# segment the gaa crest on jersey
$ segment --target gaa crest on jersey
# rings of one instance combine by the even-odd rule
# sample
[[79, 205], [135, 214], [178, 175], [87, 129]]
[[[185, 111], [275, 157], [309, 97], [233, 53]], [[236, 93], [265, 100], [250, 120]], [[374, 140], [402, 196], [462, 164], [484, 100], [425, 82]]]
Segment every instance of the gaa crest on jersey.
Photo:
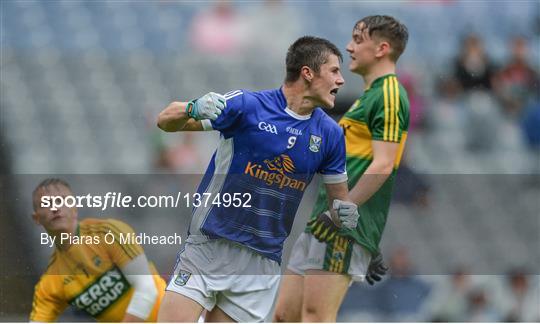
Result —
[[312, 152], [319, 152], [321, 143], [322, 143], [322, 138], [318, 136], [314, 135], [310, 135], [309, 148]]
[[174, 281], [175, 284], [179, 286], [184, 286], [187, 282], [189, 279], [191, 275], [191, 273], [183, 270], [180, 270]]
[[100, 257], [96, 255], [95, 257], [94, 255], [93, 261], [95, 266], [98, 267], [100, 266], [102, 262], [100, 258], [98, 258]]
[[278, 131], [276, 125], [262, 121], [258, 123], [258, 128], [261, 130], [274, 134], [278, 135]]

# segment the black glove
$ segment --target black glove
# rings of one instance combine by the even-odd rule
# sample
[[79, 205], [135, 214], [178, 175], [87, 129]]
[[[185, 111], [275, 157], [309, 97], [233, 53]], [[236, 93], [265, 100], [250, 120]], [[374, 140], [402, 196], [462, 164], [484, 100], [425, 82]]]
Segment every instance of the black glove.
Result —
[[314, 237], [320, 242], [324, 242], [329, 243], [334, 239], [340, 228], [332, 221], [329, 211], [324, 211], [326, 212], [321, 213], [318, 217], [308, 222], [307, 226], [308, 225]]
[[388, 268], [384, 263], [383, 259], [382, 254], [379, 253], [371, 258], [371, 260], [369, 264], [366, 276], [366, 281], [367, 281], [369, 285], [373, 285], [377, 282], [379, 282], [386, 273], [388, 270]]

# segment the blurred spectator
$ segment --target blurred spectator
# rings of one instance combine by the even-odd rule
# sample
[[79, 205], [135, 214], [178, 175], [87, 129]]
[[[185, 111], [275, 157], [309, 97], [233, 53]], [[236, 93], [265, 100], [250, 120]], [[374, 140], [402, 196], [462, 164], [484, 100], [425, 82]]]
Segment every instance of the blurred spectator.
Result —
[[[529, 158], [531, 162], [529, 167], [531, 174], [540, 174], [540, 100], [535, 100], [530, 107], [526, 109], [521, 123], [523, 134], [525, 138], [526, 143], [529, 150], [530, 157]], [[539, 179], [536, 176], [534, 180]]]
[[[461, 96], [461, 89], [459, 84], [455, 78], [450, 77], [439, 80], [436, 86], [436, 91], [437, 95], [431, 103], [432, 109], [426, 112], [427, 116], [427, 120], [426, 124], [431, 132], [444, 132], [443, 137], [437, 140], [440, 146], [441, 141], [459, 141], [459, 137], [462, 133], [462, 131], [465, 109], [463, 99]], [[461, 142], [453, 147], [462, 147]]]
[[427, 207], [429, 204], [429, 199], [428, 195], [429, 191], [429, 186], [424, 177], [418, 174], [410, 167], [406, 159], [404, 158], [401, 163], [400, 169], [398, 171], [396, 177], [396, 187], [392, 197], [393, 201], [399, 202], [403, 204], [421, 207]]
[[466, 311], [465, 320], [471, 322], [497, 322], [501, 320], [499, 313], [488, 300], [486, 296], [486, 292], [482, 289], [475, 289], [469, 293], [467, 297], [467, 303], [468, 303]]
[[492, 79], [494, 75], [495, 69], [490, 59], [486, 54], [482, 40], [477, 35], [469, 34], [463, 41], [460, 54], [455, 63], [454, 71], [454, 75], [464, 92], [468, 92], [472, 90], [490, 90], [492, 87]]
[[525, 272], [519, 269], [515, 269], [506, 278], [506, 280], [501, 290], [503, 292], [499, 298], [499, 306], [505, 313], [503, 320], [507, 322], [521, 322], [536, 321], [540, 320], [540, 304], [538, 286], [538, 282], [535, 290], [534, 277], [525, 275]]
[[446, 101], [453, 103], [459, 101], [460, 95], [460, 85], [455, 78], [449, 78], [447, 79], [442, 79], [437, 85], [437, 93], [440, 99]]
[[455, 62], [454, 67], [453, 76], [456, 82], [448, 81], [444, 84], [455, 85], [459, 88], [451, 87], [455, 91], [459, 90], [464, 108], [463, 113], [463, 119], [459, 125], [460, 126], [459, 133], [465, 134], [465, 144], [467, 149], [472, 152], [483, 151], [490, 151], [495, 148], [497, 141], [496, 136], [500, 127], [502, 118], [496, 102], [491, 93], [495, 72], [495, 68], [485, 50], [482, 39], [478, 36], [474, 34], [469, 34], [463, 40], [459, 55]]
[[150, 136], [149, 136], [154, 155], [154, 168], [158, 171], [162, 171], [168, 173], [197, 174], [203, 172], [205, 165], [201, 165], [200, 161], [203, 160], [201, 149], [194, 142], [197, 135], [194, 133], [182, 133], [175, 137], [165, 136], [166, 133], [162, 132], [159, 128], [155, 127], [155, 119], [150, 116], [146, 118]]
[[340, 311], [339, 321], [345, 320], [390, 321], [421, 321], [426, 320], [425, 316], [424, 307], [431, 288], [428, 283], [413, 274], [413, 269], [407, 248], [399, 247], [391, 255], [389, 262], [390, 272], [389, 278], [372, 287], [356, 284], [349, 291], [345, 298]]
[[422, 130], [425, 122], [425, 101], [421, 94], [418, 92], [419, 86], [419, 80], [414, 72], [410, 72], [400, 71], [399, 76], [400, 81], [407, 92], [410, 104], [410, 111], [409, 132], [417, 131]]
[[484, 91], [471, 91], [464, 97], [465, 115], [462, 126], [466, 137], [466, 148], [471, 152], [490, 152], [497, 148], [500, 138], [501, 128], [503, 124], [503, 117], [501, 113], [500, 108], [497, 102], [490, 92]]
[[505, 278], [498, 275], [469, 275], [463, 269], [459, 269], [451, 277], [443, 276], [437, 276], [433, 283], [433, 292], [430, 296], [430, 305], [431, 321], [438, 322], [494, 322], [505, 321], [509, 322], [538, 321], [540, 317], [539, 287], [538, 282], [534, 282], [534, 276], [526, 276], [524, 271], [515, 270]]
[[467, 275], [463, 269], [458, 269], [452, 276], [440, 276], [434, 283], [434, 287], [432, 292], [430, 295], [430, 305], [431, 321], [438, 322], [445, 322], [468, 321], [465, 317], [467, 306], [467, 296], [471, 288], [471, 281], [470, 275]]
[[251, 52], [264, 58], [265, 64], [280, 64], [286, 59], [283, 50], [287, 48], [299, 37], [303, 36], [301, 23], [296, 12], [296, 8], [293, 4], [288, 6], [281, 0], [265, 0], [260, 4], [252, 8], [246, 15], [246, 21], [248, 22], [250, 34], [247, 46]]
[[249, 31], [248, 25], [240, 14], [235, 9], [229, 1], [221, 0], [223, 1], [216, 1], [209, 9], [202, 11], [193, 17], [189, 34], [195, 50], [201, 53], [212, 55], [233, 55], [241, 52], [245, 45]]
[[395, 250], [391, 255], [389, 264], [390, 266], [390, 275], [388, 279], [382, 283], [376, 292], [374, 298], [378, 299], [379, 311], [385, 321], [392, 321], [401, 320], [409, 318], [416, 320], [423, 320], [419, 317], [422, 313], [422, 309], [430, 290], [430, 286], [418, 277], [413, 275], [413, 269], [408, 251], [405, 248], [401, 247]]
[[526, 111], [522, 123], [523, 129], [527, 144], [533, 149], [540, 150], [540, 101], [535, 101]]
[[374, 322], [379, 321], [378, 306], [378, 301], [375, 297], [375, 293], [378, 288], [378, 284], [372, 287], [367, 285], [356, 282], [353, 282], [346, 295], [338, 314], [337, 322]]
[[174, 141], [167, 141], [162, 138], [158, 146], [157, 159], [156, 163], [158, 168], [168, 172], [177, 173], [194, 174], [202, 171], [203, 167], [200, 162], [202, 158], [196, 145], [194, 145], [194, 134], [190, 133], [185, 133], [178, 137], [174, 137]]
[[516, 37], [511, 40], [510, 49], [511, 47], [511, 56], [509, 61], [497, 74], [494, 84], [497, 95], [506, 113], [516, 116], [521, 114], [528, 102], [538, 94], [540, 90], [538, 73], [534, 69], [528, 62], [528, 57], [529, 53], [527, 40], [523, 37]]
[[170, 147], [166, 151], [166, 159], [173, 170], [175, 170], [180, 173], [191, 173], [202, 172], [204, 168], [200, 162], [202, 159], [199, 153], [199, 149], [194, 143], [194, 133], [187, 133], [179, 139], [176, 139], [175, 144]]

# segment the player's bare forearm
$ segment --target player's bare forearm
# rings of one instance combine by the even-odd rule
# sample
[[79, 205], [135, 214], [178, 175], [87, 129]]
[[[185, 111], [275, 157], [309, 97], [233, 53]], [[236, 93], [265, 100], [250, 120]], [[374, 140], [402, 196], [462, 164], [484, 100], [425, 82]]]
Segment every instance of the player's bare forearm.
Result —
[[158, 117], [157, 124], [159, 128], [167, 132], [190, 131], [199, 131], [203, 130], [201, 122], [190, 118], [186, 112], [186, 108], [187, 102], [172, 102], [162, 111], [160, 113]]
[[329, 203], [329, 206], [332, 206], [333, 199], [346, 200], [344, 201], [349, 200], [348, 195], [348, 191], [347, 182], [341, 182], [343, 183], [329, 184], [325, 184], [325, 188], [326, 190]]
[[350, 200], [358, 205], [361, 205], [367, 201], [371, 196], [377, 192], [391, 174], [392, 170], [388, 171], [388, 169], [386, 166], [372, 163], [361, 177], [354, 187], [350, 190], [349, 196]]
[[349, 199], [353, 202], [360, 206], [372, 197], [372, 195], [376, 193], [386, 181], [393, 171], [395, 161], [399, 147], [399, 143], [395, 143], [378, 141], [372, 141], [372, 146], [374, 154], [374, 158], [372, 162], [365, 172], [360, 178], [353, 188], [349, 191]]

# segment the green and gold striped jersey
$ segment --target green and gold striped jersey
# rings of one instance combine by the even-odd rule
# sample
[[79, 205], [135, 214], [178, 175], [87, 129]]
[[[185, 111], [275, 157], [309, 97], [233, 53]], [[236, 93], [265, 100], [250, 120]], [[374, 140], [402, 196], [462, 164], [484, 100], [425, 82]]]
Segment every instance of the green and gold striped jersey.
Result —
[[[81, 240], [79, 244], [72, 244], [67, 251], [55, 249], [46, 272], [36, 285], [30, 318], [30, 322], [49, 322], [56, 321], [60, 314], [70, 305], [88, 314], [100, 322], [119, 322], [123, 320], [134, 293], [134, 289], [120, 270], [133, 259], [144, 253], [142, 247], [135, 243], [124, 244], [120, 242], [119, 235], [134, 234], [133, 229], [128, 225], [120, 221], [112, 219], [89, 219], [80, 220], [75, 236]], [[151, 314], [146, 320], [152, 322], [157, 321], [157, 314], [166, 284], [153, 265], [149, 264], [158, 295]], [[107, 241], [104, 236], [110, 233], [116, 239]]]
[[[340, 121], [339, 125], [343, 128], [346, 144], [348, 183], [349, 190], [353, 188], [373, 160], [372, 140], [401, 143], [395, 162], [393, 172], [379, 190], [367, 201], [358, 208], [360, 216], [357, 228], [353, 230], [342, 230], [340, 234], [354, 240], [373, 254], [379, 251], [379, 244], [386, 222], [390, 205], [393, 183], [402, 155], [406, 139], [409, 122], [409, 103], [406, 91], [399, 83], [395, 74], [389, 74], [376, 79], [360, 98], [356, 100]], [[329, 208], [324, 185], [321, 185], [315, 206], [311, 215], [312, 219]]]

